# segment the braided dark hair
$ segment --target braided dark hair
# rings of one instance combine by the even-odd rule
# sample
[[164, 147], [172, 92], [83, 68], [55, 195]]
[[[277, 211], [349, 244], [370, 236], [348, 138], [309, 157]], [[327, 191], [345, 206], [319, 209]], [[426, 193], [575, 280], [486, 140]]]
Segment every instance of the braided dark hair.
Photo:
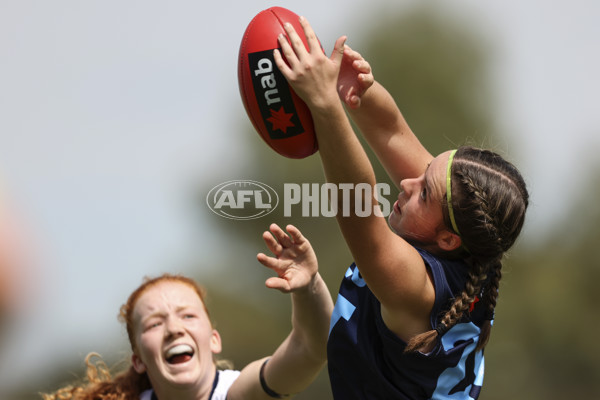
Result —
[[[470, 266], [469, 278], [462, 293], [455, 298], [450, 307], [441, 318], [437, 328], [414, 337], [408, 342], [406, 352], [431, 348], [432, 343], [458, 322], [479, 297], [486, 310], [486, 319], [481, 329], [477, 350], [483, 349], [488, 342], [499, 289], [503, 254], [514, 244], [522, 228], [529, 198], [525, 183], [519, 171], [510, 163], [494, 152], [470, 147], [460, 147], [456, 153], [451, 167], [452, 206], [457, 227], [460, 231], [460, 237], [464, 246], [456, 250]], [[442, 201], [442, 205], [446, 227], [452, 231], [446, 202]]]

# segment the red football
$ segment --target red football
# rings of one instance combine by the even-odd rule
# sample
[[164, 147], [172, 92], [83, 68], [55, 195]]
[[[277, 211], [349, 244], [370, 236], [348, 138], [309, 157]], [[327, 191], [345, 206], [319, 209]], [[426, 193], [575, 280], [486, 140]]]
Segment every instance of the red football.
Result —
[[307, 106], [292, 89], [276, 65], [273, 56], [273, 50], [280, 47], [277, 40], [278, 35], [285, 32], [283, 26], [284, 22], [290, 22], [308, 47], [299, 19], [298, 15], [284, 8], [272, 7], [257, 14], [248, 25], [241, 42], [238, 61], [238, 80], [240, 92], [247, 113], [253, 125], [265, 142], [278, 153], [289, 158], [304, 158], [316, 152], [318, 148], [311, 114]]

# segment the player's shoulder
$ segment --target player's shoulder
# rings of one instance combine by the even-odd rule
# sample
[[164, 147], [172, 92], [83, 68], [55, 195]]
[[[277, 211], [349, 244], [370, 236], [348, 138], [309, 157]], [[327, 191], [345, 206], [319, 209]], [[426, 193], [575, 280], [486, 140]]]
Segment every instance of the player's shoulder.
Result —
[[227, 397], [228, 390], [239, 376], [241, 371], [235, 370], [218, 370], [218, 380], [210, 400], [225, 400]]

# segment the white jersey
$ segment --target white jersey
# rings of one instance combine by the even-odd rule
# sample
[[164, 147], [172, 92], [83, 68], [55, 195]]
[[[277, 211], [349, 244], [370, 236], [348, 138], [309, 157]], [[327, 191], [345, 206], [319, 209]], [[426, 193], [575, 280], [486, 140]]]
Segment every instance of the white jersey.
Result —
[[[216, 379], [216, 384], [211, 395], [210, 400], [226, 400], [227, 394], [229, 389], [240, 374], [240, 371], [234, 370], [219, 370]], [[143, 392], [140, 396], [140, 400], [155, 400], [157, 399], [152, 389], [150, 389]]]
[[219, 370], [218, 381], [210, 400], [226, 400], [227, 394], [229, 389], [240, 374], [240, 371], [234, 370]]

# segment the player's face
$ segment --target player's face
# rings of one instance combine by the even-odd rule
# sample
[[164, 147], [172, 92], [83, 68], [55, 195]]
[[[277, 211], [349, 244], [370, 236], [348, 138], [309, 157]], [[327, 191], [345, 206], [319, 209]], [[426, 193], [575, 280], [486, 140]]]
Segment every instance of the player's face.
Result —
[[202, 301], [194, 289], [185, 283], [166, 281], [150, 287], [140, 296], [134, 308], [135, 352], [133, 359], [134, 368], [140, 373], [146, 371], [155, 391], [166, 390], [183, 390], [195, 388], [210, 387], [213, 381], [215, 370], [213, 355], [221, 351], [220, 335], [213, 328]]
[[446, 170], [450, 152], [445, 152], [434, 158], [423, 175], [412, 179], [405, 179], [400, 183], [401, 191], [398, 196], [398, 200], [394, 203], [392, 211], [388, 219], [389, 225], [394, 232], [409, 242], [419, 245], [431, 246], [437, 244], [437, 239], [440, 232], [447, 230], [444, 223], [442, 211], [442, 203], [446, 190]]

